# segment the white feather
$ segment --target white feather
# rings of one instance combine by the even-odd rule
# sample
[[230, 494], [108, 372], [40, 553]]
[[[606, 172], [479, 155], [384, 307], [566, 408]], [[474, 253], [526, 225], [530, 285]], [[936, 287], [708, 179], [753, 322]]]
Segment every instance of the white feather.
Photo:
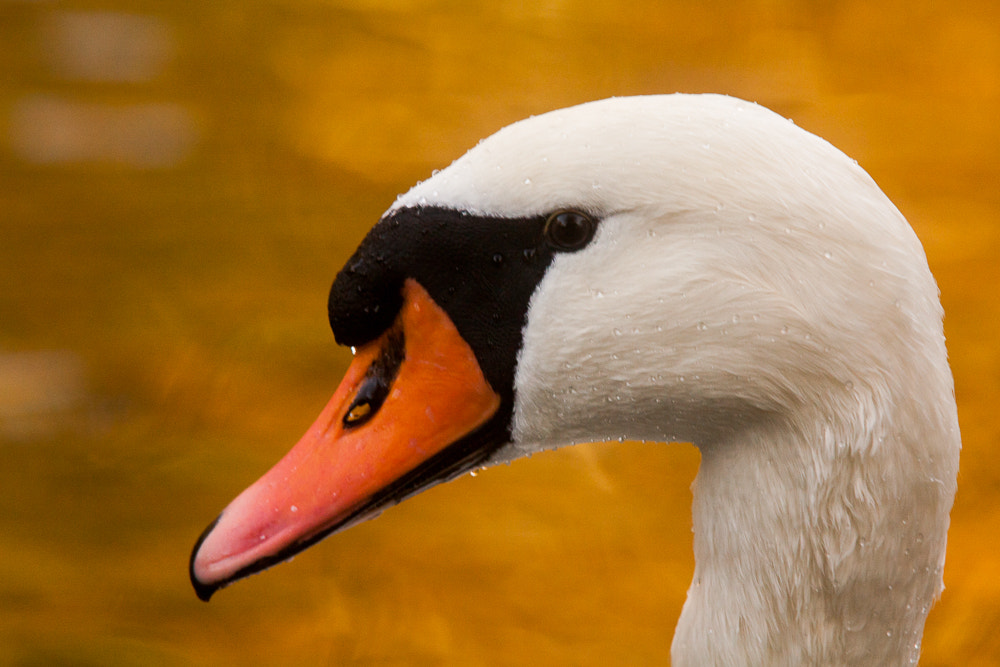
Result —
[[905, 664], [916, 661], [927, 611], [940, 591], [949, 513], [955, 490], [960, 440], [937, 291], [919, 242], [904, 218], [861, 168], [834, 147], [760, 106], [721, 96], [669, 96], [609, 99], [541, 115], [505, 128], [399, 199], [395, 206], [434, 204], [504, 217], [539, 214], [570, 206], [602, 218], [596, 239], [581, 252], [558, 255], [532, 298], [517, 370], [514, 442], [496, 455], [496, 462], [572, 442], [619, 438], [695, 442], [703, 456], [694, 491], [695, 573], [672, 648], [674, 665]]

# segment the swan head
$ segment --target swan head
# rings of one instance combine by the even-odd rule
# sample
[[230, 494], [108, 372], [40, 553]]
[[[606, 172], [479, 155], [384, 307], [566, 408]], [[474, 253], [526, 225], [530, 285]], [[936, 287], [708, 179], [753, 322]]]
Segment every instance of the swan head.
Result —
[[[944, 524], [954, 488], [958, 436], [937, 291], [919, 242], [901, 214], [857, 164], [831, 145], [758, 105], [723, 96], [673, 95], [603, 100], [534, 117], [506, 127], [395, 201], [338, 275], [330, 294], [329, 317], [337, 342], [357, 348], [354, 362], [329, 406], [287, 457], [233, 502], [199, 540], [191, 559], [191, 578], [201, 596], [289, 557], [331, 533], [366, 519], [414, 493], [474, 468], [572, 442], [621, 438], [693, 442], [708, 451], [763, 425], [804, 434], [842, 422], [862, 435], [849, 447], [874, 449], [903, 418], [915, 426], [886, 466], [937, 459]], [[826, 442], [827, 451], [803, 456], [833, 461], [842, 442]]]

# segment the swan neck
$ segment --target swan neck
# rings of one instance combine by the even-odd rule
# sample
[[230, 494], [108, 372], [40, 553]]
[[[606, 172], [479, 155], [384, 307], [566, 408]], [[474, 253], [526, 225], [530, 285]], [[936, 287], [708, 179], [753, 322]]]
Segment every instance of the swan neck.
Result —
[[784, 423], [761, 424], [731, 439], [702, 446], [702, 463], [695, 483], [693, 503], [695, 573], [673, 643], [673, 665], [706, 664], [914, 664], [918, 658], [923, 625], [932, 602], [940, 592], [950, 494], [941, 484], [918, 478], [926, 468], [917, 461], [899, 461], [910, 445], [887, 424], [855, 425], [818, 420], [803, 429]]

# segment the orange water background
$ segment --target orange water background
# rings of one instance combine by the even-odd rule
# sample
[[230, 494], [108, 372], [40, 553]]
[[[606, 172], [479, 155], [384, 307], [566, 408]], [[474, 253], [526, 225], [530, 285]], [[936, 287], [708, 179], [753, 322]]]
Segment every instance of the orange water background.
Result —
[[1000, 297], [1000, 7], [994, 2], [625, 2], [552, 0], [535, 3], [292, 0], [247, 3], [1, 2], [0, 10], [0, 412], [0, 663], [99, 665], [379, 665], [664, 664], [691, 573], [690, 487], [699, 459], [690, 445], [602, 444], [563, 449], [441, 486], [276, 568], [222, 592], [208, 605], [197, 601], [187, 581], [187, 558], [195, 537], [223, 506], [291, 447], [333, 393], [350, 355], [333, 344], [324, 312], [332, 276], [394, 196], [505, 124], [534, 113], [610, 95], [718, 91], [761, 102], [836, 144], [868, 170], [916, 228], [941, 289], [965, 445], [945, 576], [947, 590], [928, 618], [922, 663], [928, 665], [1000, 665], [1000, 467], [997, 463]]

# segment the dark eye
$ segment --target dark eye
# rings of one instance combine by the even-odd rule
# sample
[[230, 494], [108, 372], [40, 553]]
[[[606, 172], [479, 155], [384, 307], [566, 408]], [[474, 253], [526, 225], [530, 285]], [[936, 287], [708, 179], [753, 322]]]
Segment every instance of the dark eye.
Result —
[[567, 210], [556, 212], [550, 215], [546, 222], [544, 233], [547, 242], [557, 250], [570, 251], [579, 250], [588, 244], [594, 235], [596, 224], [592, 218], [578, 211]]

